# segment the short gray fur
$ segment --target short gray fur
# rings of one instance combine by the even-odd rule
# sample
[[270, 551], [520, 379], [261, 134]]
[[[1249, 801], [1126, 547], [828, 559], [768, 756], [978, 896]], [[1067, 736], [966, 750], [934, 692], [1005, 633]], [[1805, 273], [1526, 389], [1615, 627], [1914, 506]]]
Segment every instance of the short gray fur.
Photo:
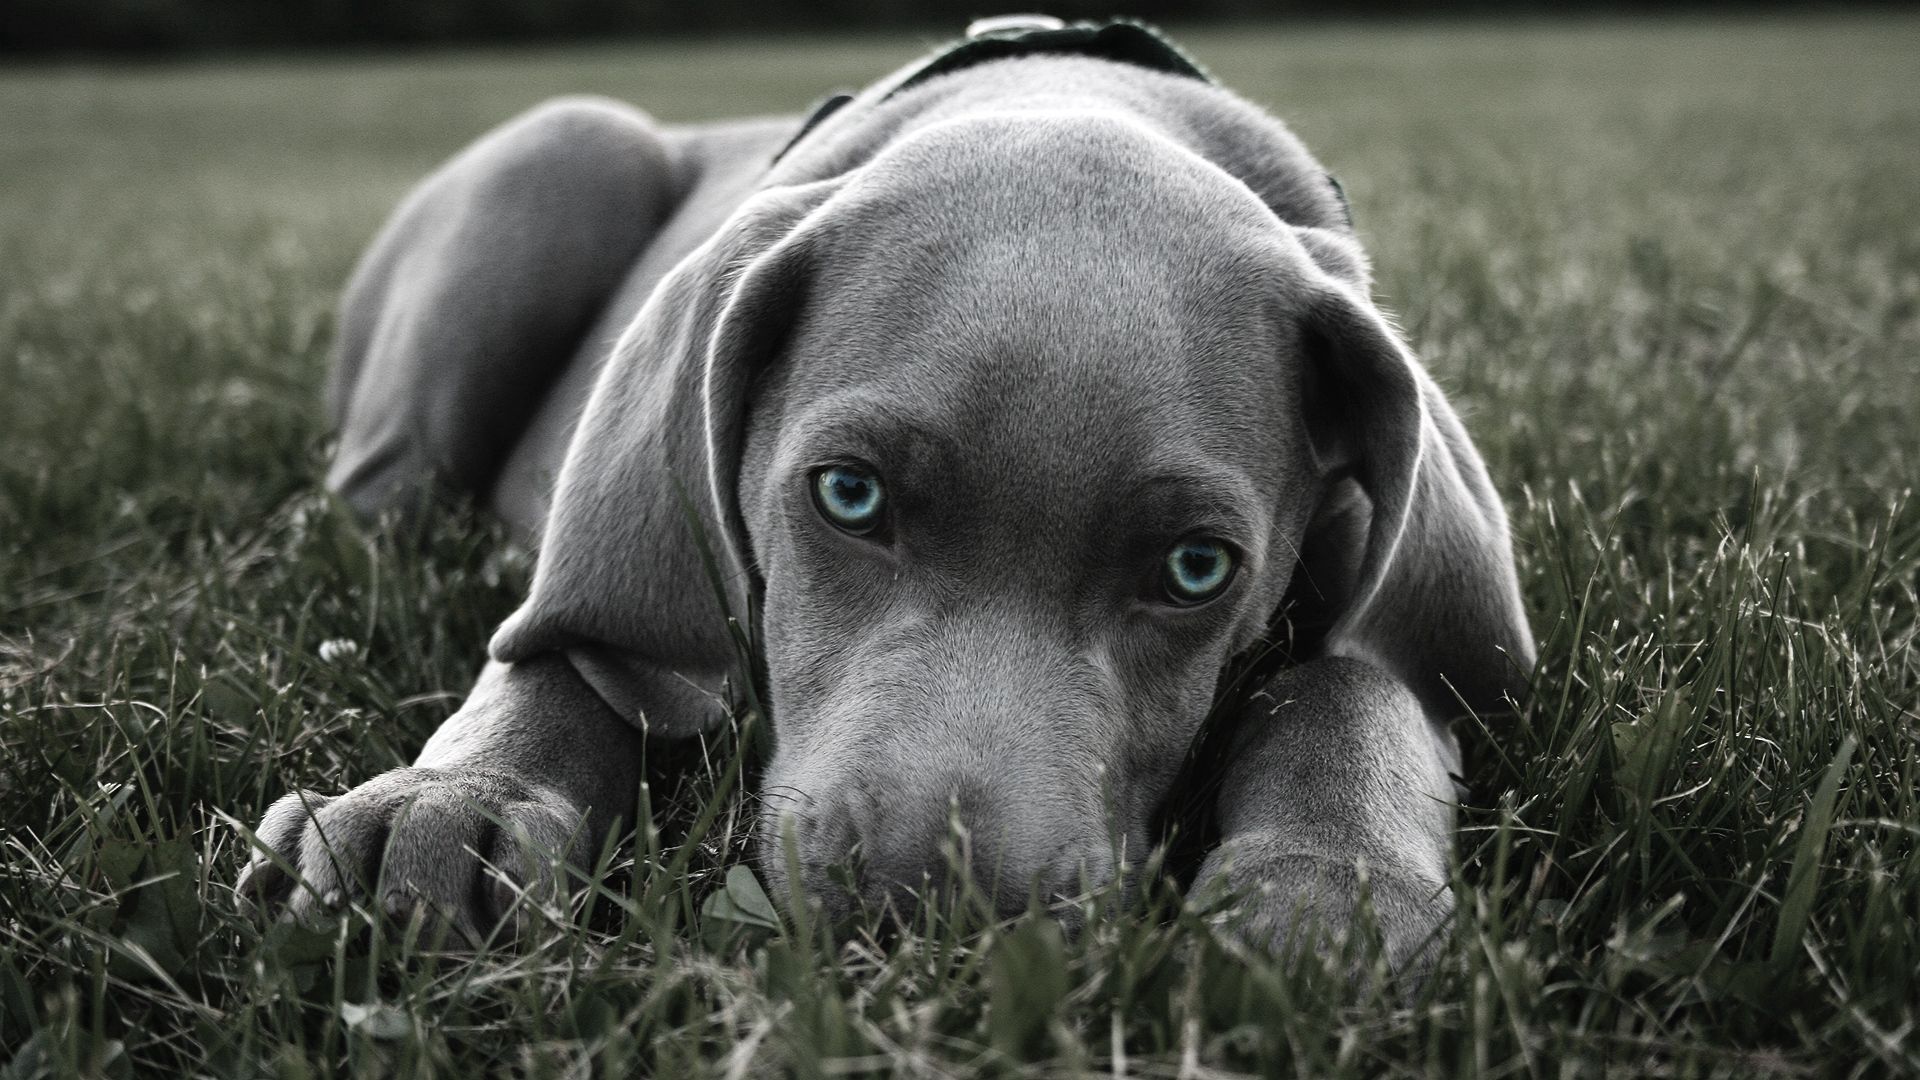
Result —
[[[838, 913], [853, 901], [826, 873], [857, 850], [863, 899], [888, 904], [943, 873], [942, 844], [957, 813], [1006, 910], [1130, 872], [1229, 661], [1260, 641], [1289, 594], [1324, 614], [1323, 646], [1277, 676], [1246, 714], [1220, 784], [1223, 840], [1201, 871], [1242, 888], [1236, 923], [1259, 942], [1297, 943], [1296, 914], [1342, 930], [1365, 877], [1395, 960], [1418, 958], [1447, 912], [1456, 716], [1511, 708], [1534, 658], [1501, 505], [1458, 418], [1368, 295], [1368, 265], [1325, 172], [1284, 125], [1220, 86], [1102, 59], [1042, 55], [973, 65], [888, 95], [899, 73], [868, 88], [773, 163], [799, 118], [672, 128], [610, 100], [557, 100], [488, 135], [428, 179], [396, 211], [347, 288], [332, 398], [342, 440], [328, 484], [362, 514], [412, 511], [436, 490], [466, 493], [540, 547], [531, 596], [494, 636], [488, 670], [416, 764], [333, 798], [290, 794], [267, 813], [251, 868], [250, 889], [311, 914], [355, 894], [355, 877], [385, 877], [396, 909], [421, 900], [475, 934], [503, 914], [510, 890], [474, 887], [484, 858], [514, 875], [520, 846], [586, 852], [632, 811], [641, 738], [688, 736], [713, 723], [736, 657], [687, 518], [697, 513], [736, 610], [758, 597], [776, 748], [767, 771], [762, 870], [787, 897], [781, 837], [792, 830], [805, 889]], [[844, 536], [822, 521], [808, 495], [811, 470], [850, 457], [878, 466], [898, 516], [892, 547]], [[1196, 528], [1231, 540], [1243, 554], [1235, 583], [1211, 604], [1177, 611], [1142, 595], [1159, 551]]]

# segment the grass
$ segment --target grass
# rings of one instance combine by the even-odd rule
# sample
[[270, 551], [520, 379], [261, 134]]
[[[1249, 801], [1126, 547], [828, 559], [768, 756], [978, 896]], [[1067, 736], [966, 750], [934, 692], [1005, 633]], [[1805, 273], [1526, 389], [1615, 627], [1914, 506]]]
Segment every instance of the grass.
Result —
[[327, 447], [317, 399], [335, 292], [357, 250], [408, 183], [475, 133], [551, 93], [597, 89], [679, 118], [792, 108], [900, 63], [914, 42], [877, 40], [0, 70], [0, 1049], [5, 1075], [609, 1075], [1076, 1074], [1871, 1075], [1920, 1072], [1920, 662], [1916, 657], [1920, 450], [1920, 19], [1884, 15], [1791, 20], [1262, 29], [1182, 35], [1218, 75], [1288, 118], [1345, 182], [1380, 271], [1380, 292], [1462, 409], [1513, 511], [1526, 594], [1544, 649], [1527, 715], [1471, 733], [1455, 930], [1437, 975], [1417, 991], [1245, 955], [1165, 896], [1068, 942], [1041, 921], [836, 944], [806, 926], [749, 927], [713, 897], [741, 856], [747, 798], [728, 781], [732, 740], [652, 764], [655, 827], [624, 842], [585, 918], [537, 917], [527, 946], [474, 961], [359, 933], [359, 917], [320, 933], [244, 916], [228, 889], [245, 852], [233, 829], [291, 787], [340, 789], [404, 762], [461, 698], [489, 630], [516, 602], [529, 567], [484, 526], [450, 516], [423, 546], [355, 530], [315, 487]]

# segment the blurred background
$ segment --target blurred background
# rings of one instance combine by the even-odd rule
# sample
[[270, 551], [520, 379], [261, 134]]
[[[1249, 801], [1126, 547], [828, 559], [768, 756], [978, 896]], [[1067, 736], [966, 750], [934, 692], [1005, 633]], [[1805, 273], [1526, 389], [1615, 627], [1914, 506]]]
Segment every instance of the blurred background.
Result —
[[950, 31], [981, 15], [1032, 9], [1071, 19], [1124, 13], [1153, 21], [1186, 24], [1271, 20], [1319, 21], [1368, 17], [1553, 16], [1646, 13], [1675, 10], [1722, 13], [1796, 8], [1825, 10], [1847, 5], [1638, 0], [1352, 0], [1335, 6], [1299, 0], [1141, 0], [1121, 6], [1096, 0], [1070, 0], [1041, 4], [983, 4], [978, 0], [817, 0], [804, 4], [770, 4], [752, 0], [703, 0], [694, 4], [667, 0], [133, 0], [8, 0], [0, 6], [0, 54], [120, 53], [153, 54], [256, 48], [301, 49], [348, 45], [517, 42], [864, 29]]

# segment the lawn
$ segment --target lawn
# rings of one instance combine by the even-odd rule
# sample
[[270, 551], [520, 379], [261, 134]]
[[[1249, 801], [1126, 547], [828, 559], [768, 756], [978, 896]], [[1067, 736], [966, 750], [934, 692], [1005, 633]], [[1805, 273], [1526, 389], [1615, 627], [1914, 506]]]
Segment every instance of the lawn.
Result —
[[750, 794], [736, 780], [734, 738], [652, 762], [654, 827], [624, 841], [582, 917], [539, 916], [521, 946], [472, 960], [367, 932], [364, 915], [315, 931], [243, 914], [229, 888], [246, 852], [236, 828], [289, 788], [341, 789], [406, 761], [467, 688], [487, 634], [525, 588], [529, 562], [485, 526], [449, 513], [425, 542], [359, 531], [317, 488], [328, 442], [318, 402], [336, 291], [357, 251], [407, 184], [470, 137], [552, 93], [599, 90], [674, 119], [792, 109], [905, 61], [921, 41], [862, 39], [0, 69], [0, 1055], [5, 1075], [605, 1075], [1076, 1074], [1768, 1075], [1920, 1073], [1920, 506], [1920, 18], [1890, 15], [1729, 21], [1282, 27], [1179, 35], [1217, 75], [1286, 118], [1346, 183], [1387, 304], [1464, 414], [1510, 507], [1542, 658], [1526, 715], [1472, 728], [1453, 934], [1436, 975], [1418, 988], [1345, 973], [1344, 961], [1279, 966], [1215, 936], [1196, 912], [1161, 894], [1067, 942], [1038, 920], [837, 943], [804, 926], [754, 927], [707, 905], [745, 849]]

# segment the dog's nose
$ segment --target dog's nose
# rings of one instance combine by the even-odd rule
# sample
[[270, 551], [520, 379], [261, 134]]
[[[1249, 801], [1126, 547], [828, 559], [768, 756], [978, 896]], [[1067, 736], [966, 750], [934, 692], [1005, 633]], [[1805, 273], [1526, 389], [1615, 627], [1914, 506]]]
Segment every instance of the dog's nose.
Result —
[[946, 797], [930, 801], [938, 812], [887, 813], [894, 799], [878, 799], [877, 814], [858, 828], [857, 880], [867, 905], [906, 918], [929, 902], [941, 906], [966, 891], [986, 902], [997, 918], [1022, 914], [1034, 900], [1047, 909], [1064, 896], [1078, 892], [1085, 873], [1080, 845], [1070, 839], [1077, 831], [1060, 822], [1049, 823], [1036, 808], [993, 794], [985, 782], [958, 776], [934, 789]]

